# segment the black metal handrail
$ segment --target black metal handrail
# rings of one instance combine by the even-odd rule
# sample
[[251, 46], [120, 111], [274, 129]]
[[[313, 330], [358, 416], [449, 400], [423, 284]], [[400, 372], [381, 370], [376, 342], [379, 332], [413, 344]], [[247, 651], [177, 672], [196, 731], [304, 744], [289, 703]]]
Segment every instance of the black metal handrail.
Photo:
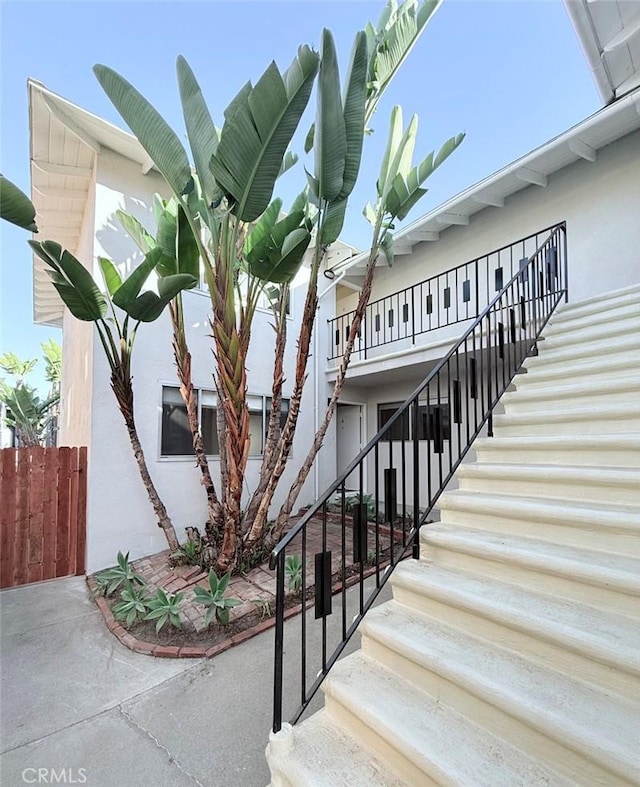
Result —
[[[476, 318], [490, 301], [492, 294], [500, 292], [504, 282], [511, 278], [535, 251], [544, 237], [554, 229], [553, 225], [407, 287], [371, 302], [367, 306], [354, 351], [355, 356], [367, 360], [372, 349], [405, 340], [414, 344], [419, 336], [438, 329]], [[329, 337], [329, 360], [341, 358], [347, 343], [355, 312], [353, 311], [328, 319]]]
[[[299, 719], [399, 561], [412, 549], [413, 557], [419, 558], [419, 531], [472, 444], [486, 425], [489, 436], [493, 434], [493, 409], [528, 355], [535, 351], [540, 333], [560, 301], [568, 296], [566, 226], [564, 222], [556, 225], [449, 351], [323, 495], [285, 535], [271, 553], [270, 568], [276, 570], [276, 613], [273, 732], [281, 730], [283, 710], [284, 624], [287, 595], [292, 602], [301, 601], [299, 663], [300, 703], [290, 719], [293, 724]], [[332, 613], [332, 590], [340, 593], [341, 623], [336, 646], [330, 651], [326, 618]], [[308, 642], [315, 624], [322, 642], [318, 653], [309, 653]], [[356, 600], [346, 591], [351, 581], [359, 586]], [[348, 604], [355, 604], [356, 613], [349, 624]], [[365, 599], [365, 580], [369, 577], [373, 586]], [[358, 489], [351, 499], [346, 490], [355, 483]], [[314, 621], [308, 621], [309, 606], [315, 606]]]

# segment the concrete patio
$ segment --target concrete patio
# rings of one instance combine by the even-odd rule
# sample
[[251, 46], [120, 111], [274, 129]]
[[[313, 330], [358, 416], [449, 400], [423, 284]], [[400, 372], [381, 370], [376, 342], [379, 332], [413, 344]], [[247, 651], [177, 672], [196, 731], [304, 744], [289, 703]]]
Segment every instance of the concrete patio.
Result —
[[[0, 781], [4, 786], [46, 782], [37, 773], [41, 767], [49, 778], [65, 769], [66, 783], [83, 783], [94, 787], [163, 785], [217, 787], [262, 787], [270, 781], [264, 753], [271, 721], [272, 693], [273, 629], [209, 660], [157, 659], [132, 652], [118, 642], [107, 630], [101, 615], [90, 599], [84, 578], [76, 577], [5, 590], [0, 593], [2, 699], [2, 747], [0, 757]], [[299, 627], [296, 617], [285, 624], [286, 658], [298, 656]], [[297, 702], [298, 680], [285, 681], [285, 709], [293, 708]], [[329, 627], [340, 625], [340, 596], [336, 596]], [[317, 649], [312, 639], [307, 646], [309, 652]]]

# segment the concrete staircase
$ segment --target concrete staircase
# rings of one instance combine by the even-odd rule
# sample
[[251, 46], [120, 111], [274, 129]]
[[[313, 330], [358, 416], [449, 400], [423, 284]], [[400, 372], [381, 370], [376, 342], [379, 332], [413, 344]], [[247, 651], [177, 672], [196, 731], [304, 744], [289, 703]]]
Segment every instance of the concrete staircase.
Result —
[[458, 468], [459, 487], [440, 499], [441, 522], [421, 529], [421, 560], [402, 562], [391, 577], [394, 599], [370, 611], [361, 625], [362, 650], [337, 662], [324, 683], [325, 708], [307, 721], [272, 736], [267, 752], [274, 787], [382, 785], [467, 785], [471, 787], [640, 784], [640, 286], [563, 308], [547, 327], [537, 356], [528, 359], [513, 388], [503, 398], [505, 413], [494, 417], [495, 437], [475, 441], [477, 461]]

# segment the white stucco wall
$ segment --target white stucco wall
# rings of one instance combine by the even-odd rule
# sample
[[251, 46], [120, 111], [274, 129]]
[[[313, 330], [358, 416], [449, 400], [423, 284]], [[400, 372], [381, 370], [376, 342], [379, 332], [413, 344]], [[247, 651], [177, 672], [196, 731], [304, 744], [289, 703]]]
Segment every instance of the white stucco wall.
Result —
[[546, 188], [532, 185], [507, 199], [503, 208], [488, 207], [470, 217], [469, 226], [452, 226], [441, 232], [439, 242], [422, 242], [414, 247], [414, 254], [397, 257], [392, 270], [381, 264], [377, 270], [372, 301], [484, 254], [565, 219], [567, 231], [570, 301], [578, 301], [612, 289], [631, 285], [640, 280], [640, 130], [598, 151], [596, 162], [581, 160], [549, 177]]
[[[166, 542], [159, 528], [139, 477], [123, 421], [108, 383], [109, 370], [98, 337], [94, 335], [90, 489], [88, 514], [87, 565], [89, 573], [113, 564], [118, 550], [128, 551], [133, 558], [166, 549]], [[179, 538], [184, 539], [184, 526], [196, 525], [202, 528], [206, 517], [206, 498], [192, 457], [160, 457], [160, 441], [162, 385], [177, 385], [172, 353], [170, 320], [166, 312], [156, 323], [141, 326], [136, 337], [133, 364], [136, 421], [150, 473], [174, 523]], [[95, 224], [96, 240], [95, 256], [105, 255], [130, 270], [142, 257], [114, 218], [114, 212], [119, 207], [132, 212], [154, 232], [155, 224], [149, 207], [154, 191], [165, 191], [162, 180], [152, 173], [142, 177], [139, 166], [105, 150], [98, 163]], [[209, 322], [210, 302], [207, 294], [196, 290], [184, 294], [185, 321], [189, 346], [192, 354], [192, 376], [195, 387], [214, 390], [212, 375], [214, 364]], [[250, 394], [271, 395], [274, 337], [269, 312], [258, 312], [255, 318], [248, 360], [248, 386]], [[309, 378], [303, 400], [290, 469], [285, 473], [274, 503], [274, 513], [293, 479], [297, 461], [303, 458], [311, 442], [314, 423], [315, 386], [314, 358], [309, 361]], [[284, 396], [290, 396], [294, 378], [295, 341], [304, 303], [304, 287], [294, 289], [285, 366]], [[246, 477], [245, 499], [256, 482], [260, 465], [260, 457], [249, 457]], [[312, 501], [313, 473], [299, 499], [299, 505]], [[210, 465], [215, 481], [219, 471], [219, 462], [211, 458]]]
[[[391, 270], [383, 262], [376, 271], [372, 300], [376, 300], [559, 222], [565, 220], [567, 225], [569, 300], [577, 301], [640, 282], [640, 130], [599, 151], [595, 163], [581, 160], [551, 176], [545, 188], [532, 185], [507, 199], [503, 208], [489, 207], [471, 217], [469, 226], [453, 226], [441, 232], [439, 241], [422, 243], [414, 247], [414, 254], [398, 256]], [[368, 361], [355, 352], [343, 397], [346, 402], [361, 399], [367, 405], [367, 441], [377, 432], [377, 405], [386, 402], [403, 401], [422, 377], [421, 367], [444, 353], [470, 323], [459, 323], [417, 337], [415, 350], [409, 338], [368, 351]], [[356, 308], [357, 293], [338, 286], [335, 303], [336, 316]], [[379, 384], [375, 375], [415, 369], [414, 381]], [[325, 364], [325, 379], [330, 383], [335, 377], [336, 360]], [[329, 484], [336, 474], [326, 461], [322, 471]], [[332, 338], [324, 324], [322, 328], [328, 356]], [[374, 479], [369, 472], [368, 479], [370, 488]]]
[[[61, 392], [59, 423], [58, 446], [89, 446], [91, 436], [93, 343], [94, 324], [79, 321], [65, 308], [63, 322]], [[94, 233], [95, 195], [95, 170], [89, 185], [88, 197], [85, 207], [78, 246], [75, 256], [88, 268], [92, 266]]]

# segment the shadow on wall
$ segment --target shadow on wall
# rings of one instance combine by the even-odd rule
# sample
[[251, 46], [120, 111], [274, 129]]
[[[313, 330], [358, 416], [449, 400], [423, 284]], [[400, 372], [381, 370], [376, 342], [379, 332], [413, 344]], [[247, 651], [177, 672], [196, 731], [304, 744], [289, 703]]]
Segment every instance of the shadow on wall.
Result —
[[[115, 264], [123, 278], [128, 276], [142, 261], [144, 256], [136, 244], [122, 226], [115, 212], [110, 214], [103, 227], [97, 230], [96, 238], [102, 250], [101, 256], [107, 257]], [[152, 208], [142, 200], [129, 196], [125, 194], [120, 209], [138, 219], [147, 230], [155, 237], [156, 231], [156, 224]]]

